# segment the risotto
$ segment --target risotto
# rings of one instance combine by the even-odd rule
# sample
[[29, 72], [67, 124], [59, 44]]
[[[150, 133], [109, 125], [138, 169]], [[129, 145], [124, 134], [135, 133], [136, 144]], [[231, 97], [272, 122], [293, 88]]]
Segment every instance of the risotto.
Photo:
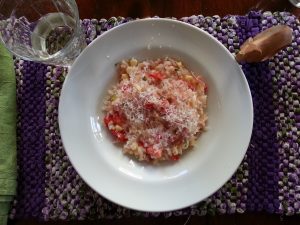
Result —
[[195, 74], [187, 69], [180, 61], [168, 57], [154, 60], [147, 60], [139, 62], [135, 59], [125, 60], [118, 64], [118, 68], [119, 82], [108, 91], [108, 95], [104, 102], [104, 110], [105, 116], [103, 120], [105, 125], [117, 141], [123, 145], [123, 152], [135, 157], [141, 161], [151, 161], [178, 160], [183, 153], [192, 148], [196, 140], [204, 129], [207, 121], [206, 109], [207, 103], [207, 86], [201, 76]]

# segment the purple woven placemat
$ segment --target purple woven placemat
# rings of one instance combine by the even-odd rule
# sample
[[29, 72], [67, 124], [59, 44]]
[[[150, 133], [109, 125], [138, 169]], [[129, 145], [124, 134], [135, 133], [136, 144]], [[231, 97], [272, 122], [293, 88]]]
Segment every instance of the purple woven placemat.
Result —
[[[20, 60], [15, 61], [17, 80], [18, 107], [19, 111], [18, 136], [18, 164], [19, 168], [18, 185], [18, 193], [11, 214], [11, 218], [35, 218], [46, 220], [117, 218], [132, 216], [157, 216], [162, 214], [167, 217], [174, 215], [194, 215], [243, 213], [249, 211], [266, 211], [272, 213], [291, 215], [300, 213], [300, 147], [300, 59], [299, 55], [300, 35], [300, 23], [296, 18], [288, 13], [251, 12], [245, 16], [210, 17], [196, 16], [181, 18], [182, 21], [192, 24], [205, 30], [217, 38], [234, 54], [246, 39], [271, 26], [278, 24], [288, 24], [293, 30], [293, 43], [270, 60], [262, 63], [250, 64], [243, 64], [242, 68], [248, 80], [254, 104], [254, 126], [253, 133], [247, 154], [234, 176], [218, 191], [206, 200], [188, 208], [179, 211], [159, 213], [147, 213], [130, 210], [109, 202], [90, 189], [78, 175], [70, 163], [61, 143], [57, 120], [59, 96], [62, 85], [67, 73], [66, 69]], [[87, 44], [95, 38], [107, 30], [129, 20], [122, 18], [112, 18], [108, 20], [82, 20], [85, 31]]]

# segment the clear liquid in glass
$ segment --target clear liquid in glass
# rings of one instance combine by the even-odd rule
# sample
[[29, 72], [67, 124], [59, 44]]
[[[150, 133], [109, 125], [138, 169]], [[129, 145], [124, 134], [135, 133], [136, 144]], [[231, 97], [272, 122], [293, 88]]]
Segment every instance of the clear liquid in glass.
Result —
[[75, 20], [71, 17], [66, 14], [58, 12], [60, 13], [50, 13], [44, 16], [39, 19], [34, 27], [33, 31], [30, 38], [33, 52], [35, 56], [40, 61], [46, 61], [52, 64], [56, 64], [67, 65], [71, 63], [79, 54], [86, 45], [82, 35], [80, 31], [76, 31], [77, 26]]

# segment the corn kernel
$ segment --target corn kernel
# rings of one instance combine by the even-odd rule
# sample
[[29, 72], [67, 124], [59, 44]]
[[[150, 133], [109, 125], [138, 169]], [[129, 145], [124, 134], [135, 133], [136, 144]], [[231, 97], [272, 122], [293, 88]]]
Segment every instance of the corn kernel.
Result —
[[184, 77], [186, 81], [193, 81], [194, 79], [194, 77], [190, 75], [185, 75]]
[[136, 66], [138, 62], [137, 61], [135, 58], [132, 58], [130, 61], [130, 65], [132, 66]]
[[132, 66], [128, 66], [126, 69], [126, 71], [129, 75], [133, 72], [134, 68]]
[[123, 73], [121, 76], [121, 79], [124, 80], [129, 79], [129, 78], [128, 74]]
[[142, 89], [139, 85], [134, 85], [135, 88], [139, 91], [143, 90]]
[[133, 150], [137, 150], [138, 146], [136, 142], [134, 142], [131, 146], [132, 151]]
[[141, 154], [144, 152], [144, 148], [140, 146], [137, 148], [137, 149], [140, 155]]
[[180, 62], [176, 62], [176, 63], [178, 67], [182, 67], [182, 63]]
[[117, 98], [117, 96], [116, 95], [112, 95], [110, 99], [111, 102], [115, 101]]
[[115, 125], [115, 129], [116, 131], [120, 131], [124, 129], [120, 126], [118, 125]]
[[177, 147], [176, 146], [172, 149], [172, 153], [175, 155], [177, 155], [179, 152]]

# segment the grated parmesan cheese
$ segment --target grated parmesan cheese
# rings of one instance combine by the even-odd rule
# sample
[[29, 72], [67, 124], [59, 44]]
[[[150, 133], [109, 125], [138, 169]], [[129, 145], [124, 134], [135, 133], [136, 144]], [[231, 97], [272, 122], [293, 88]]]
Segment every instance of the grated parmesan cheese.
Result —
[[[108, 128], [121, 142], [125, 142], [123, 148], [124, 153], [132, 155], [143, 161], [155, 161], [175, 159], [190, 147], [195, 140], [204, 129], [207, 119], [205, 112], [207, 99], [206, 93], [206, 85], [200, 76], [198, 76], [184, 67], [183, 63], [171, 58], [163, 58], [165, 59], [147, 60], [139, 63], [136, 59], [131, 59], [127, 61], [123, 60], [119, 66], [120, 82], [108, 92], [109, 97], [105, 99], [104, 110], [106, 114], [106, 120], [112, 119]], [[116, 132], [125, 132], [120, 134]]]

